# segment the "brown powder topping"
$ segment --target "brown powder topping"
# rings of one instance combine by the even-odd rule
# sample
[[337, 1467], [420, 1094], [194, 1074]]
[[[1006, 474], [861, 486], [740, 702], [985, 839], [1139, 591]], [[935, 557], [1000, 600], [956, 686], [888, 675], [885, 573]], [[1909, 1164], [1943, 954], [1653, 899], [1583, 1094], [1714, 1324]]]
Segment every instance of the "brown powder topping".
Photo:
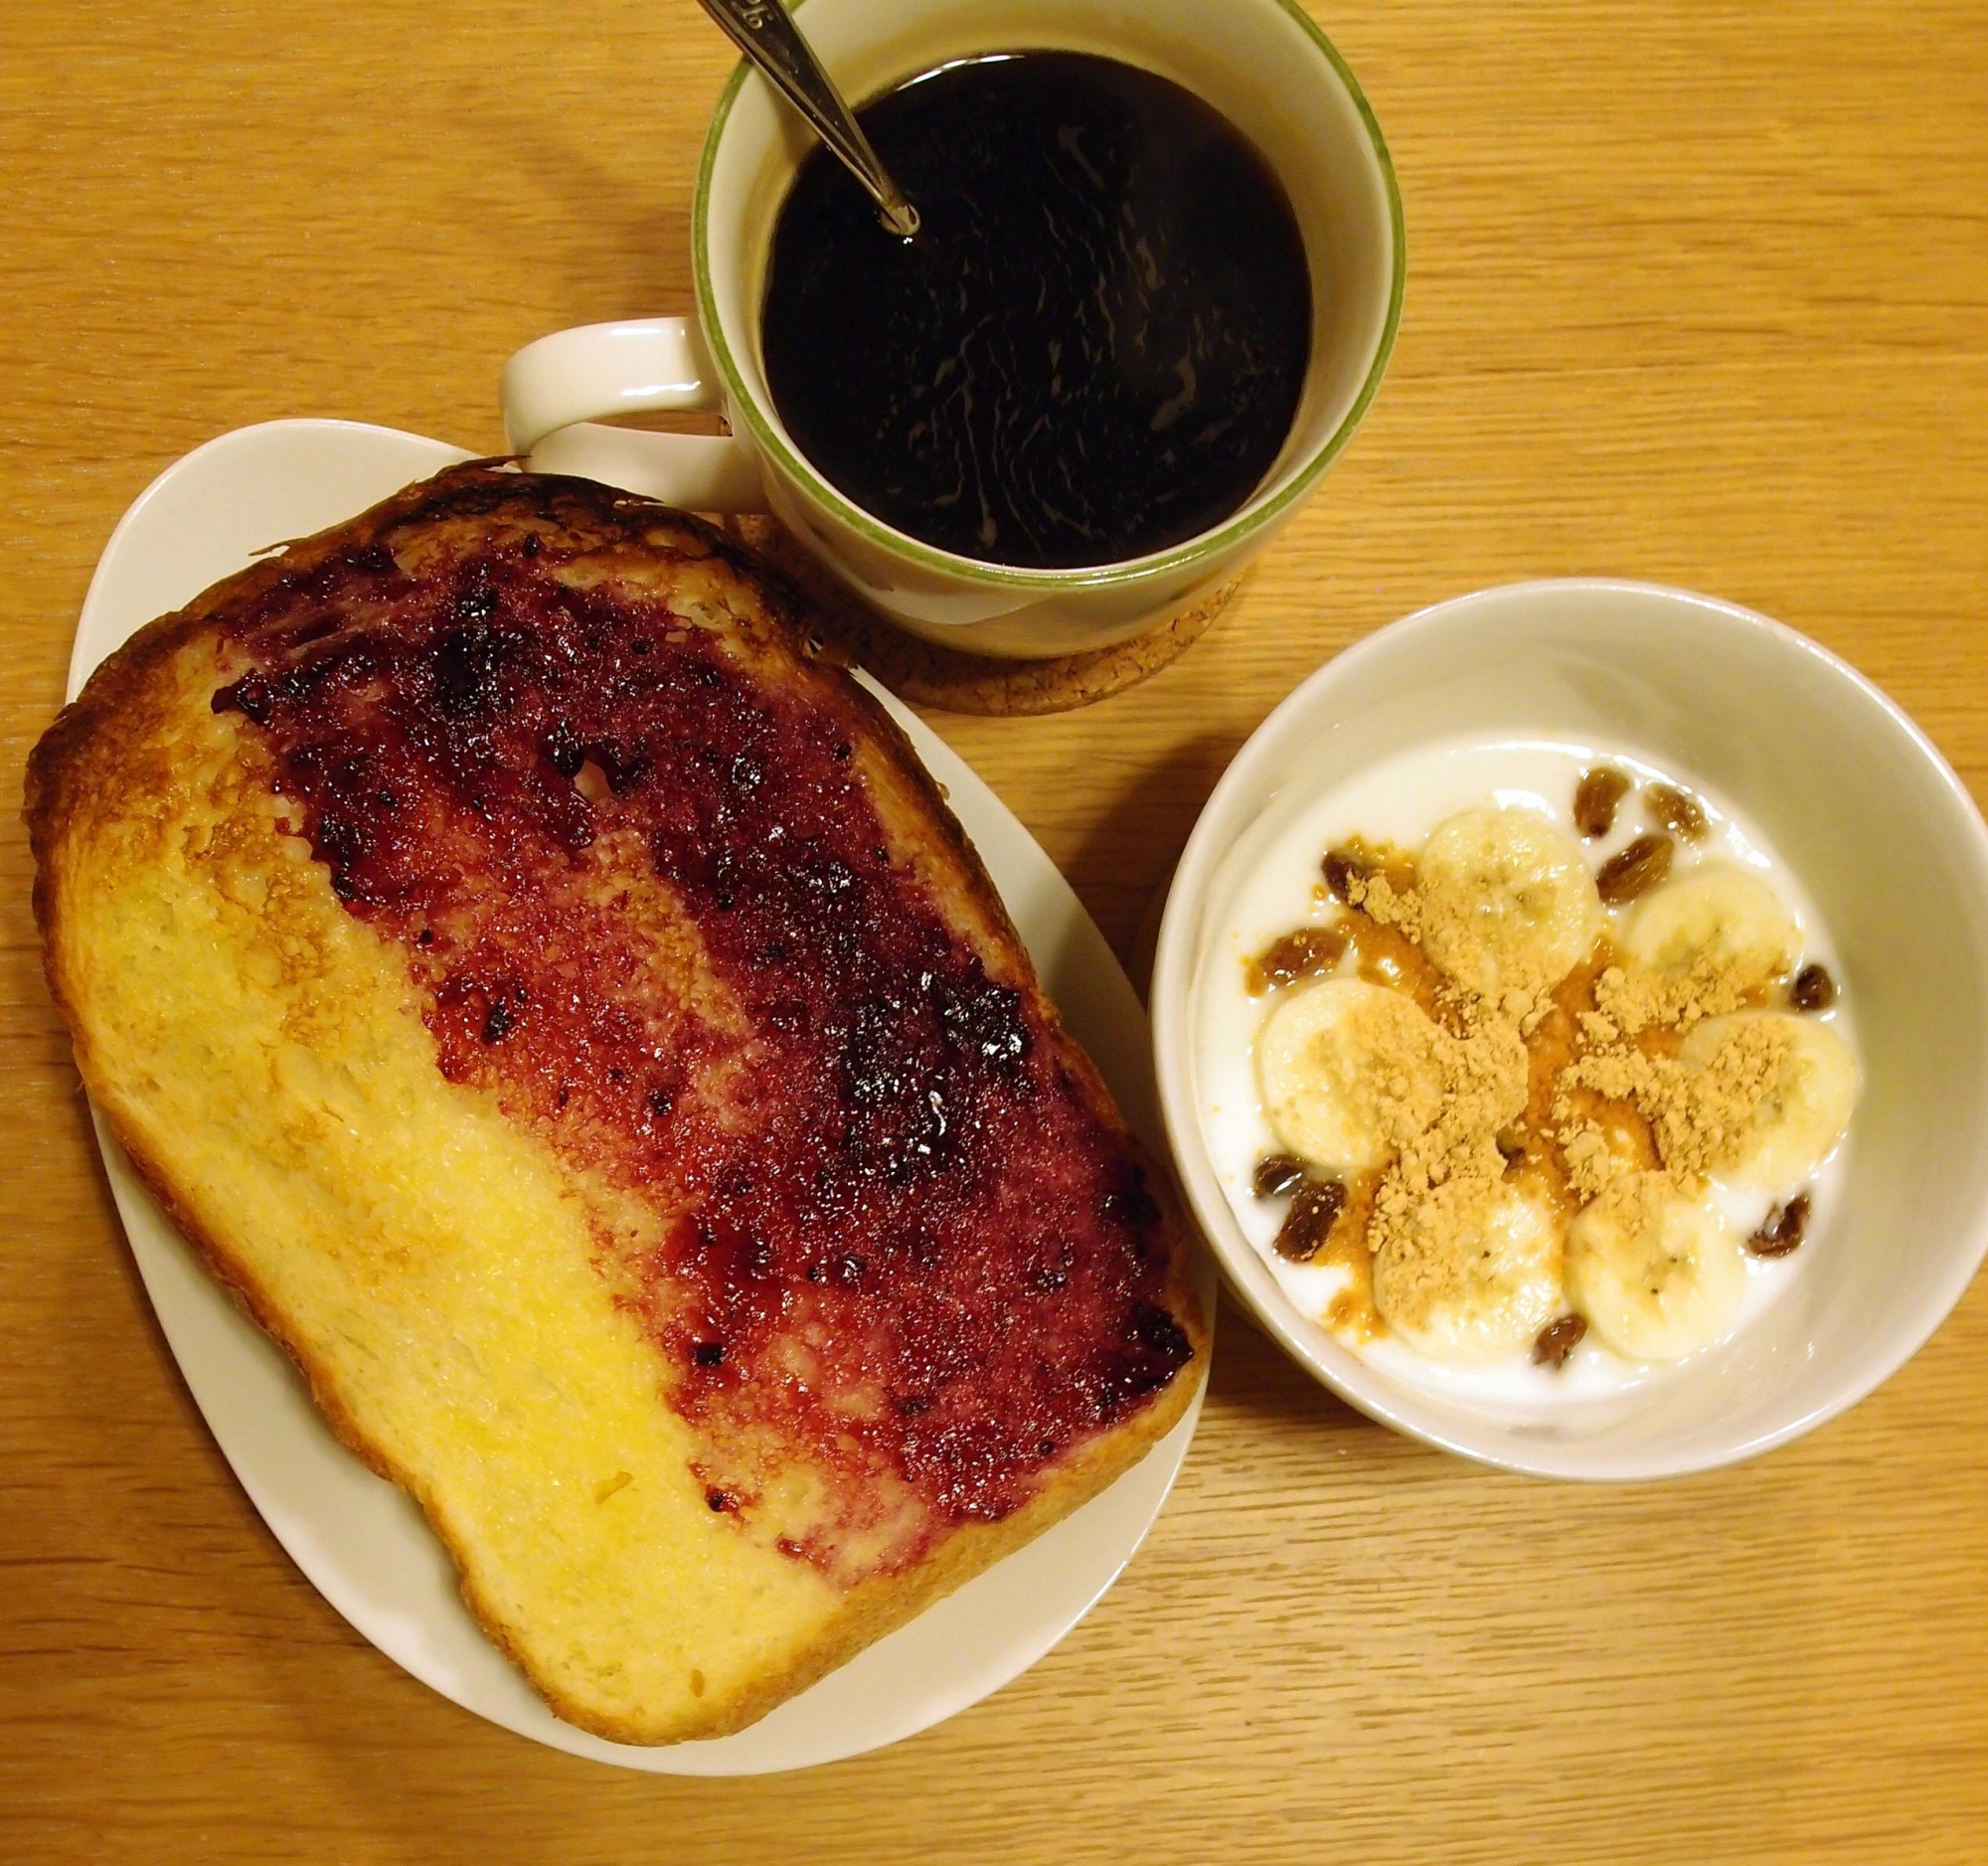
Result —
[[[1446, 974], [1426, 956], [1459, 933], [1463, 906], [1420, 884], [1414, 860], [1392, 847], [1355, 843], [1331, 851], [1323, 865], [1328, 890], [1350, 910], [1331, 928], [1344, 941], [1342, 970], [1400, 988], [1421, 1005], [1437, 1029], [1418, 1080], [1391, 1084], [1393, 1159], [1361, 1180], [1317, 1260], [1343, 1263], [1353, 1273], [1326, 1320], [1370, 1334], [1385, 1331], [1373, 1299], [1410, 1332], [1461, 1283], [1484, 1272], [1493, 1251], [1487, 1229], [1516, 1196], [1546, 1213], [1559, 1233], [1586, 1203], [1631, 1174], [1697, 1197], [1707, 1177], [1742, 1139], [1787, 1064], [1789, 1033], [1773, 1019], [1744, 1019], [1696, 1066], [1678, 1058], [1679, 1042], [1696, 1024], [1761, 1003], [1759, 968], [1743, 956], [1704, 950], [1663, 969], [1641, 964], [1602, 932], [1591, 954], [1556, 979], [1511, 966], [1487, 995]], [[1573, 1348], [1574, 1318], [1550, 1346]]]
[[[1528, 1103], [1531, 1072], [1522, 1026], [1538, 1009], [1537, 995], [1519, 988], [1495, 1004], [1446, 979], [1434, 979], [1425, 1007], [1437, 1022], [1440, 1040], [1433, 1048], [1439, 1092], [1420, 1105], [1394, 1161], [1381, 1171], [1365, 1239], [1390, 1311], [1411, 1326], [1466, 1273], [1508, 1167], [1497, 1136], [1522, 1116]], [[1352, 886], [1361, 915], [1417, 946], [1427, 937], [1431, 906], [1397, 865], [1391, 875], [1371, 875]]]
[[1555, 1105], [1561, 1140], [1577, 1188], [1587, 1197], [1596, 1196], [1620, 1170], [1592, 1109], [1581, 1108], [1576, 1091], [1588, 1089], [1608, 1103], [1627, 1103], [1647, 1122], [1660, 1166], [1685, 1196], [1698, 1196], [1706, 1175], [1723, 1162], [1749, 1127], [1785, 1069], [1793, 1041], [1787, 1029], [1770, 1018], [1740, 1020], [1698, 1068], [1625, 1042], [1599, 1048], [1577, 1059], [1564, 1074]]
[[1347, 902], [1381, 925], [1395, 927], [1418, 944], [1422, 941], [1425, 926], [1422, 902], [1417, 894], [1400, 886], [1399, 877], [1354, 874], [1347, 877]]
[[1703, 1020], [1757, 1005], [1763, 996], [1755, 968], [1718, 953], [1699, 952], [1683, 968], [1662, 970], [1627, 961], [1609, 967], [1595, 981], [1597, 1011], [1631, 1037], [1653, 1027], [1671, 1027], [1681, 1034]]

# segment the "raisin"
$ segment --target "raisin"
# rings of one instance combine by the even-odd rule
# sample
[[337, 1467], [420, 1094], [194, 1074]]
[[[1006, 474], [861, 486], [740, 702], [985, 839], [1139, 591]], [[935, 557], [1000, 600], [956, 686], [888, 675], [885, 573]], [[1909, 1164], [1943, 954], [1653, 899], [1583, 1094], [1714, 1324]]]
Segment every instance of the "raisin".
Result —
[[1321, 872], [1332, 895], [1344, 904], [1353, 905], [1352, 884], [1355, 880], [1364, 880], [1369, 872], [1369, 865], [1352, 852], [1344, 849], [1326, 851], [1321, 863]]
[[1318, 1180], [1306, 1179], [1298, 1188], [1275, 1239], [1275, 1250], [1289, 1262], [1306, 1262], [1313, 1258], [1324, 1244], [1347, 1199], [1347, 1188], [1337, 1179]]
[[1535, 1364], [1561, 1370], [1585, 1334], [1588, 1325], [1582, 1316], [1571, 1313], [1562, 1316], [1546, 1326], [1537, 1337], [1532, 1350], [1532, 1359]]
[[1348, 936], [1339, 927], [1299, 929], [1273, 941], [1262, 953], [1247, 963], [1245, 984], [1251, 995], [1260, 995], [1305, 977], [1324, 974], [1336, 967], [1348, 947]]
[[1252, 1179], [1252, 1188], [1257, 1199], [1269, 1199], [1292, 1192], [1302, 1183], [1306, 1175], [1302, 1163], [1291, 1154], [1265, 1154], [1256, 1164]]
[[1671, 837], [1665, 835], [1647, 834], [1637, 838], [1602, 865], [1596, 877], [1596, 886], [1602, 901], [1610, 905], [1620, 905], [1636, 899], [1662, 881], [1670, 870], [1674, 847]]
[[1811, 1208], [1811, 1197], [1805, 1191], [1769, 1213], [1759, 1228], [1747, 1241], [1747, 1250], [1756, 1257], [1775, 1258], [1790, 1254], [1802, 1244]]
[[1644, 793], [1644, 806], [1650, 819], [1686, 840], [1695, 842], [1703, 838], [1708, 828], [1708, 818], [1702, 804], [1687, 791], [1669, 784], [1655, 784]]
[[1821, 963], [1810, 963], [1798, 971], [1789, 989], [1789, 1002], [1796, 1010], [1804, 1012], [1820, 1012], [1830, 1007], [1837, 997], [1837, 987], [1831, 974]]
[[1614, 767], [1599, 766], [1583, 772], [1574, 798], [1574, 816], [1576, 827], [1584, 838], [1593, 839], [1607, 835], [1612, 826], [1617, 805], [1630, 788], [1630, 779]]

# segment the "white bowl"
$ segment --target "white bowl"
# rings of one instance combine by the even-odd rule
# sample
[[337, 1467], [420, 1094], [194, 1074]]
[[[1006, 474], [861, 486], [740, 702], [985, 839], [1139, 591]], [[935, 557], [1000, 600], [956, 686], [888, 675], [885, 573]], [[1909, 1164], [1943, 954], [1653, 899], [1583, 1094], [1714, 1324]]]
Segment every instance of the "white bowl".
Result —
[[[1958, 779], [1911, 721], [1855, 670], [1790, 629], [1731, 604], [1651, 586], [1585, 580], [1510, 586], [1445, 602], [1387, 627], [1311, 676], [1251, 736], [1215, 789], [1181, 858], [1160, 932], [1151, 996], [1158, 1079], [1169, 1136], [1188, 1196], [1232, 1285], [1275, 1338], [1314, 1375], [1372, 1417], [1432, 1443], [1500, 1466], [1560, 1477], [1639, 1480], [1715, 1467], [1785, 1442], [1846, 1409], [1905, 1363], [1952, 1308], [1988, 1251], [1988, 832]], [[1197, 998], [1220, 908], [1272, 840], [1309, 803], [1363, 769], [1425, 743], [1467, 736], [1524, 736], [1631, 748], [1668, 762], [1746, 811], [1811, 894], [1834, 940], [1858, 1030], [1866, 1077], [1839, 1196], [1807, 1246], [1804, 1273], [1727, 1343], [1623, 1393], [1521, 1416], [1497, 1415], [1405, 1383], [1372, 1366], [1293, 1305], [1235, 1220], [1210, 1155], [1195, 1065]]]

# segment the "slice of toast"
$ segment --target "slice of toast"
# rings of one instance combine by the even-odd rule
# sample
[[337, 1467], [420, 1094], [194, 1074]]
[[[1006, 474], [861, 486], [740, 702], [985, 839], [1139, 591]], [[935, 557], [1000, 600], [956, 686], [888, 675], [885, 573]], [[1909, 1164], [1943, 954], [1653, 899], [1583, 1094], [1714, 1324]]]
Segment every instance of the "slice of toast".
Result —
[[47, 968], [88, 1090], [187, 1239], [298, 1365], [340, 1439], [414, 1496], [458, 1564], [469, 1609], [563, 1718], [612, 1740], [658, 1744], [736, 1731], [1056, 1520], [1127, 1468], [1184, 1413], [1207, 1357], [1180, 1215], [1043, 992], [988, 878], [902, 734], [847, 674], [811, 659], [791, 597], [696, 520], [602, 488], [479, 463], [452, 469], [225, 583], [112, 655], [35, 750], [27, 789]]

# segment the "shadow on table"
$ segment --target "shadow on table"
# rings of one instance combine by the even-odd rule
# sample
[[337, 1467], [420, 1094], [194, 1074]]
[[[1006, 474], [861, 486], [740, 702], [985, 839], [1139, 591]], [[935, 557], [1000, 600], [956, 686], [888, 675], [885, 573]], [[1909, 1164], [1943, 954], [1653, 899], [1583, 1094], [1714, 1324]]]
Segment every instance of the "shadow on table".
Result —
[[1209, 1402], [1223, 1413], [1251, 1425], [1357, 1435], [1363, 1441], [1405, 1442], [1331, 1392], [1295, 1362], [1256, 1322], [1238, 1298], [1225, 1287], [1219, 1303]]

